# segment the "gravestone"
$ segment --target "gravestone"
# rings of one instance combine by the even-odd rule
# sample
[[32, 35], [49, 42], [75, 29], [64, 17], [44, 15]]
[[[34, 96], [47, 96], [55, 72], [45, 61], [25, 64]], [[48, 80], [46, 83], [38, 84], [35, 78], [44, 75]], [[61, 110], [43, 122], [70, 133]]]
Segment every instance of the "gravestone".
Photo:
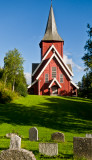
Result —
[[12, 134], [14, 135], [11, 135], [10, 145], [10, 149], [20, 149], [21, 147], [21, 138], [19, 136]]
[[92, 138], [92, 134], [86, 134], [86, 138]]
[[32, 141], [38, 141], [38, 129], [35, 127], [34, 127], [30, 129], [29, 132], [29, 140]]
[[59, 132], [56, 132], [51, 135], [51, 139], [56, 141], [59, 142], [65, 142], [65, 137], [63, 133]]
[[36, 160], [36, 159], [33, 153], [24, 149], [17, 150], [13, 150], [7, 149], [9, 150], [2, 151], [0, 154], [0, 160]]
[[39, 143], [39, 152], [44, 155], [50, 156], [54, 156], [58, 155], [58, 144], [56, 143]]
[[74, 152], [74, 156], [78, 158], [87, 158], [88, 160], [92, 160], [92, 138], [86, 138], [82, 137], [84, 138], [80, 137], [74, 137], [73, 140], [73, 146]]

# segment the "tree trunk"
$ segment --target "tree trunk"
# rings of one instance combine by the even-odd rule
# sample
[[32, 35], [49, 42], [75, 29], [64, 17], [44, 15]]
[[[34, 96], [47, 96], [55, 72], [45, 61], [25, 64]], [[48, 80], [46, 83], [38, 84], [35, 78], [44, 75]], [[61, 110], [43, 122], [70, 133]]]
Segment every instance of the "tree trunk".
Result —
[[15, 88], [15, 80], [14, 78], [13, 85], [12, 91], [14, 92]]

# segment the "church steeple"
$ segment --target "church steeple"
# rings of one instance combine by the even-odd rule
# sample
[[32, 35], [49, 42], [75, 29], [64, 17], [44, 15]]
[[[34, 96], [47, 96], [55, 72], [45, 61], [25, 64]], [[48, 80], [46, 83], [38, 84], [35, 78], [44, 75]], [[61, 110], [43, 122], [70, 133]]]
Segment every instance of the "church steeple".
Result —
[[52, 3], [51, 1], [51, 6], [48, 19], [46, 29], [45, 34], [42, 40], [43, 41], [63, 41], [63, 40], [59, 35], [57, 31], [57, 29], [54, 15], [52, 4]]

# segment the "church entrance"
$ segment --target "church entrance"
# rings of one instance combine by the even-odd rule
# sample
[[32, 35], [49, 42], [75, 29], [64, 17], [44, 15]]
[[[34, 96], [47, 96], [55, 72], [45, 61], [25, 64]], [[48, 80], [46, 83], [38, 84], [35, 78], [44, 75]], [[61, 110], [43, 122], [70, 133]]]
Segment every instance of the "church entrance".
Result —
[[50, 87], [52, 88], [52, 95], [58, 95], [58, 88], [59, 87], [55, 86]]

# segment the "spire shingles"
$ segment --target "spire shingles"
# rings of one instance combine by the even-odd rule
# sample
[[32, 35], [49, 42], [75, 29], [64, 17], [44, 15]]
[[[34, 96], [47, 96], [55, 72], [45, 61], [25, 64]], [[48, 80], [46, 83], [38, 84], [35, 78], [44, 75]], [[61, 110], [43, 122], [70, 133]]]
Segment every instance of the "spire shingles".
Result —
[[52, 4], [51, 3], [51, 7], [50, 10], [47, 24], [45, 34], [42, 40], [43, 41], [49, 41], [47, 40], [52, 41], [52, 40], [55, 41], [63, 41], [63, 40], [59, 35], [57, 31], [57, 29], [54, 15]]

